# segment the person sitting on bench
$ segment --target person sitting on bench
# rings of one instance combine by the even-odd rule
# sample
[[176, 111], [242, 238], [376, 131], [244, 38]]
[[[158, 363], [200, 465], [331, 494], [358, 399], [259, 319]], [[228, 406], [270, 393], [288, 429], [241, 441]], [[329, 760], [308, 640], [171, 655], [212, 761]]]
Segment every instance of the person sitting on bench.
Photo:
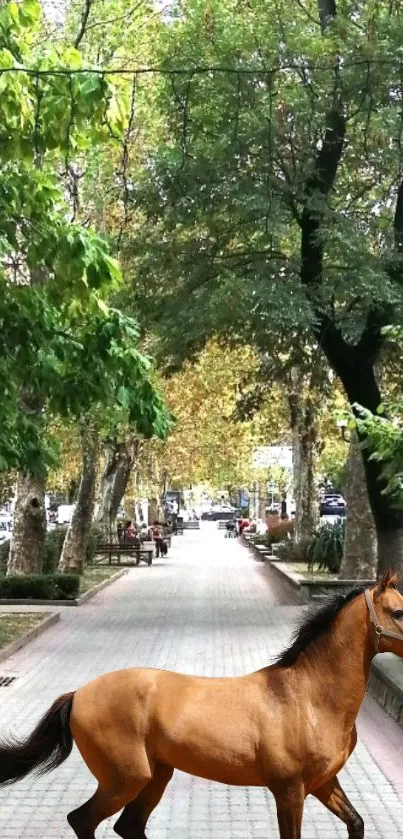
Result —
[[142, 542], [149, 541], [152, 537], [152, 535], [148, 526], [144, 521], [141, 525], [140, 534], [140, 541]]
[[128, 520], [126, 523], [124, 533], [124, 544], [136, 544], [138, 541], [137, 533], [135, 529], [131, 520]]

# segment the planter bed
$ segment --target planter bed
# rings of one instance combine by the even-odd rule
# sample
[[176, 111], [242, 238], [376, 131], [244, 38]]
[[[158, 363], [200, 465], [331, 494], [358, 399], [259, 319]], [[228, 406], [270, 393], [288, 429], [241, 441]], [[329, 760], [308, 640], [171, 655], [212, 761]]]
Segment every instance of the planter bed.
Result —
[[[274, 569], [276, 573], [282, 576], [284, 581], [293, 589], [297, 591], [301, 603], [307, 603], [311, 600], [320, 598], [331, 593], [346, 593], [352, 588], [357, 585], [357, 580], [340, 580], [336, 577], [321, 575], [308, 575], [307, 570], [304, 575], [296, 571], [295, 567], [299, 563], [290, 563], [275, 561], [271, 561], [270, 567]], [[361, 580], [360, 584], [371, 586], [374, 581], [368, 580]], [[300, 563], [306, 567], [306, 564]]]
[[56, 613], [24, 612], [20, 613], [12, 612], [2, 612], [0, 615], [0, 661], [4, 660], [15, 653], [41, 634], [52, 625], [60, 620], [60, 614]]
[[263, 561], [271, 562], [274, 561], [278, 561], [278, 557], [273, 553], [278, 545], [274, 544], [270, 547], [263, 543], [258, 543], [248, 538], [248, 534], [244, 534], [243, 536], [245, 543], [249, 548], [254, 550], [255, 554]]
[[372, 665], [370, 678], [368, 686], [368, 692], [403, 729], [403, 674], [400, 659], [392, 654], [388, 653], [376, 657]]
[[264, 545], [257, 544], [249, 538], [246, 537], [246, 534], [243, 534], [242, 538], [245, 544], [254, 554], [255, 558], [263, 562], [265, 558], [265, 553], [266, 549]]

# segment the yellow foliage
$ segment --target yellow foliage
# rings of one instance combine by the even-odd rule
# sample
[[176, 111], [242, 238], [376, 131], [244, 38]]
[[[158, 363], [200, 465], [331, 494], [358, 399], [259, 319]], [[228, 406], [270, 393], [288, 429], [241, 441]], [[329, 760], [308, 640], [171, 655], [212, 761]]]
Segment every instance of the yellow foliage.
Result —
[[67, 492], [73, 483], [80, 480], [81, 475], [82, 461], [79, 433], [76, 424], [72, 422], [55, 420], [50, 426], [49, 433], [56, 438], [59, 447], [60, 455], [60, 461], [57, 469], [51, 472], [48, 477], [47, 487], [50, 492]]
[[186, 363], [181, 372], [162, 383], [165, 398], [176, 419], [175, 427], [166, 443], [150, 442], [143, 446], [143, 457], [148, 465], [146, 469], [140, 467], [143, 491], [152, 489], [160, 492], [165, 481], [174, 489], [196, 484], [208, 484], [211, 488], [246, 486], [256, 478], [256, 471], [252, 467], [253, 450], [260, 445], [276, 442], [289, 434], [285, 403], [279, 387], [273, 386], [263, 408], [251, 421], [241, 422], [233, 417], [239, 399], [248, 387], [245, 381], [248, 376], [252, 379], [259, 366], [257, 357], [251, 347], [227, 347], [212, 340], [194, 363]]

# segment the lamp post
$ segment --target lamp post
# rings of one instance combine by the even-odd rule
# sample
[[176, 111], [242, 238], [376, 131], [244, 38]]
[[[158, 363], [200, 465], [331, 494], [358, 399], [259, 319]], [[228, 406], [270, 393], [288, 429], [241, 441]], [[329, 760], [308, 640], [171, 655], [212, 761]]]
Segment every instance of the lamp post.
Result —
[[350, 443], [351, 439], [351, 434], [347, 436], [348, 422], [346, 419], [340, 418], [342, 419], [337, 419], [336, 423], [339, 430], [342, 438], [346, 443]]

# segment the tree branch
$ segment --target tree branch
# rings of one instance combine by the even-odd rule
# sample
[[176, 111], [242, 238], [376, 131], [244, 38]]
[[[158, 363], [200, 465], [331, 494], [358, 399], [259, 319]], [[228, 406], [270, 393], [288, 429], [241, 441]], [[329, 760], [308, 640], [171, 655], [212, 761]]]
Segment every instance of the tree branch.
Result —
[[316, 290], [321, 283], [322, 279], [324, 247], [320, 237], [320, 226], [324, 216], [325, 202], [333, 186], [342, 154], [346, 128], [345, 118], [341, 106], [334, 106], [328, 117], [328, 124], [321, 148], [316, 157], [313, 171], [307, 182], [305, 206], [302, 214], [301, 225], [302, 234], [301, 239], [301, 279], [304, 286]]
[[392, 308], [385, 305], [374, 307], [368, 312], [366, 323], [357, 347], [358, 352], [371, 360], [375, 363], [384, 342], [382, 334], [382, 329], [388, 324], [389, 316], [392, 312]]
[[[357, 348], [359, 351], [367, 356], [371, 354], [375, 361], [384, 341], [382, 334], [382, 329], [387, 325], [393, 314], [393, 309], [392, 305], [383, 304], [372, 308], [368, 314], [366, 324]], [[395, 258], [392, 263], [387, 266], [387, 272], [392, 280], [401, 284], [403, 280], [402, 272], [403, 244], [403, 179], [398, 188], [394, 220], [394, 232]]]
[[85, 34], [88, 20], [92, 6], [93, 0], [85, 0], [84, 5], [82, 10], [81, 21], [81, 25], [78, 33], [75, 40], [74, 45], [75, 49], [78, 49], [83, 38]]
[[399, 186], [398, 190], [395, 213], [394, 220], [394, 237], [396, 254], [399, 256], [403, 256], [403, 179]]
[[389, 276], [392, 281], [401, 284], [403, 280], [402, 272], [403, 258], [403, 179], [398, 188], [393, 228], [394, 228], [394, 256], [387, 264], [386, 269]]

